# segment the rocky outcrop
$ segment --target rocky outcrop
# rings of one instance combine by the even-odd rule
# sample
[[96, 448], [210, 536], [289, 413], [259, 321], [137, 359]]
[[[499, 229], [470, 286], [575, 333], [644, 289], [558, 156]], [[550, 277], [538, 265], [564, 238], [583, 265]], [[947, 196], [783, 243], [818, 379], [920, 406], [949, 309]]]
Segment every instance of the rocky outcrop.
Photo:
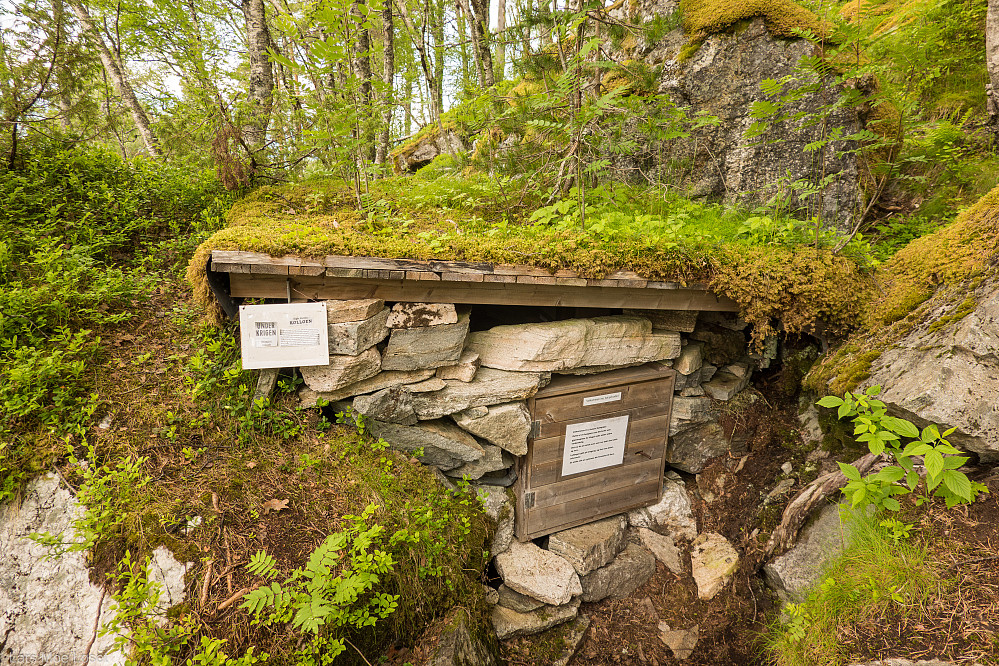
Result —
[[482, 620], [474, 619], [466, 609], [458, 609], [443, 624], [431, 655], [423, 663], [427, 666], [495, 666], [502, 662], [495, 634], [482, 625]]
[[[860, 387], [879, 385], [884, 388], [879, 398], [889, 404], [893, 412], [923, 427], [931, 422], [958, 430], [948, 438], [954, 445], [977, 455], [982, 463], [999, 463], [999, 279], [993, 278], [982, 282], [961, 306], [953, 303], [939, 306], [925, 317], [922, 323], [885, 352], [872, 365], [870, 376]], [[951, 321], [957, 309], [973, 304], [964, 317]]]
[[[752, 137], [750, 131], [756, 121], [751, 115], [756, 102], [773, 102], [761, 89], [761, 83], [768, 79], [778, 81], [795, 74], [795, 67], [803, 57], [814, 56], [814, 46], [806, 40], [774, 38], [768, 31], [761, 17], [723, 33], [709, 35], [688, 58], [690, 37], [679, 27], [655, 43], [637, 43], [619, 57], [639, 60], [649, 67], [662, 67], [658, 90], [692, 115], [703, 111], [718, 118], [719, 123], [690, 131], [689, 140], [671, 142], [663, 155], [647, 154], [620, 161], [619, 167], [640, 169], [649, 174], [663, 168], [672, 182], [683, 181], [697, 194], [750, 203], [765, 203], [777, 194], [787, 194], [793, 181], [817, 182], [828, 176], [832, 181], [823, 193], [794, 203], [807, 207], [810, 216], [820, 212], [825, 222], [845, 227], [856, 213], [861, 200], [856, 155], [840, 153], [853, 147], [852, 142], [838, 141], [818, 151], [804, 149], [806, 145], [821, 140], [828, 128], [841, 127], [847, 136], [862, 127], [855, 110], [838, 109], [824, 122], [807, 122], [838, 97], [831, 81], [817, 92], [805, 94], [780, 111], [790, 116], [799, 113], [807, 114], [804, 120], [793, 119], [778, 123], [760, 136]], [[620, 6], [619, 12], [632, 14], [631, 19], [644, 19], [677, 13], [677, 0], [643, 0]]]
[[450, 130], [441, 131], [435, 128], [431, 128], [421, 136], [414, 137], [413, 141], [394, 151], [391, 157], [395, 173], [413, 172], [426, 165], [441, 154], [456, 154], [464, 152], [467, 148], [464, 142], [458, 134]]

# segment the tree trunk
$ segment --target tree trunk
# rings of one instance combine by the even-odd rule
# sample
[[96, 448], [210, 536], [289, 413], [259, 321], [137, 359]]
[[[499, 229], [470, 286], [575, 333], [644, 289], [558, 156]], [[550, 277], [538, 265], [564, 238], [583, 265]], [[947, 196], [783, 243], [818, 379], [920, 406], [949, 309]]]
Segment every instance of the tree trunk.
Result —
[[250, 117], [243, 130], [244, 139], [252, 152], [258, 151], [264, 146], [273, 104], [274, 76], [272, 64], [268, 56], [267, 50], [271, 43], [263, 0], [241, 0], [241, 9], [244, 16], [250, 66], [247, 96], [248, 100]]
[[394, 49], [394, 28], [393, 5], [388, 1], [384, 6], [382, 12], [382, 20], [384, 32], [384, 48], [382, 82], [384, 86], [384, 93], [382, 97], [382, 123], [375, 158], [375, 163], [380, 165], [385, 163], [388, 155], [391, 135], [391, 126], [393, 115], [395, 66]]
[[414, 24], [406, 6], [406, 0], [395, 0], [397, 9], [405, 24], [419, 55], [420, 63], [427, 85], [429, 93], [429, 101], [431, 120], [435, 122], [439, 121], [442, 111], [442, 99], [436, 94], [439, 89], [435, 75], [435, 69], [429, 55], [427, 45], [422, 32]]
[[481, 86], [486, 87], [492, 86], [495, 82], [492, 57], [489, 45], [488, 12], [488, 0], [459, 0], [462, 8], [470, 22], [473, 34], [473, 44], [475, 51]]
[[80, 0], [69, 0], [70, 5], [85, 31], [93, 39], [103, 66], [110, 80], [116, 95], [121, 98], [129, 110], [133, 120], [147, 151], [152, 155], [157, 157], [161, 155], [161, 150], [158, 142], [152, 131], [147, 115], [138, 100], [131, 85], [124, 68], [109, 50], [102, 36], [98, 31], [88, 11]]
[[375, 157], [375, 142], [370, 120], [372, 113], [372, 77], [370, 57], [371, 42], [369, 29], [364, 26], [366, 12], [361, 12], [361, 6], [366, 6], [362, 0], [354, 0], [351, 6], [351, 16], [357, 31], [352, 50], [351, 61], [353, 73], [359, 82], [360, 104], [360, 116], [358, 122], [363, 143], [362, 154], [367, 161], [373, 161]]
[[986, 64], [990, 82], [987, 101], [989, 120], [995, 123], [999, 117], [999, 68], [999, 0], [989, 0], [985, 27], [986, 49]]
[[496, 39], [496, 65], [495, 80], [501, 80], [505, 79], [506, 56], [506, 37], [505, 33], [506, 29], [506, 0], [497, 0], [497, 16]]

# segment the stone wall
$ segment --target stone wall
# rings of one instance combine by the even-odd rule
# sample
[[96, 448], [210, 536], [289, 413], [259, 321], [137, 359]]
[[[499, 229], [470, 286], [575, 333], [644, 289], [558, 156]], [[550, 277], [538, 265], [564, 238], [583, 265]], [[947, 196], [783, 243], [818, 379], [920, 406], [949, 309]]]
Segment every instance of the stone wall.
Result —
[[421, 461], [453, 479], [469, 478], [483, 497], [487, 514], [498, 524], [491, 551], [503, 583], [495, 593], [494, 624], [501, 638], [537, 632], [575, 617], [580, 603], [629, 594], [651, 577], [657, 557], [673, 569], [681, 566], [676, 541], [693, 542], [692, 563], [704, 560], [702, 576], [709, 591], [729, 575], [735, 552], [719, 535], [699, 535], [684, 485], [673, 471], [667, 479], [662, 501], [657, 505], [561, 532], [534, 543], [518, 543], [514, 538], [513, 482], [517, 457], [527, 454], [531, 418], [526, 401], [558, 374], [592, 374], [656, 361], [676, 369], [675, 395], [666, 455], [670, 468], [698, 474], [712, 457], [727, 453], [732, 441], [719, 420], [724, 405], [747, 387], [755, 369], [769, 365], [770, 357], [747, 353], [746, 324], [731, 314], [628, 310], [608, 316], [579, 317], [536, 323], [512, 323], [475, 331], [476, 310], [450, 304], [397, 303], [389, 307], [381, 300], [359, 301], [327, 301], [331, 365], [300, 368], [305, 382], [299, 394], [304, 406], [316, 405], [320, 399], [363, 415], [369, 432], [400, 451], [421, 453]]

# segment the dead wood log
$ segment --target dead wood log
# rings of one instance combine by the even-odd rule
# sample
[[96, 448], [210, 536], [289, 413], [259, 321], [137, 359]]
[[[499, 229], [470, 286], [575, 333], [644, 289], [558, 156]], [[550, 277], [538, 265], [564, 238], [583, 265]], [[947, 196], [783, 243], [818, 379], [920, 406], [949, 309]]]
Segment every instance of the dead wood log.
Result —
[[[781, 522], [772, 533], [763, 553], [763, 561], [769, 558], [775, 553], [783, 553], [795, 544], [800, 530], [814, 509], [824, 500], [847, 484], [848, 480], [838, 469], [818, 478], [805, 487], [788, 505], [783, 512]], [[866, 474], [882, 456], [867, 454], [851, 463], [862, 475]]]

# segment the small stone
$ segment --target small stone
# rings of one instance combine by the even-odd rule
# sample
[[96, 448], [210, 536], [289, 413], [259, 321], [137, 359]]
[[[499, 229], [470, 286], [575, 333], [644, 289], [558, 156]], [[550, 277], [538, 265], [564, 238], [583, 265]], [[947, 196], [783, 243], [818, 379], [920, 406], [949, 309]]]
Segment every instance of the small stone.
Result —
[[447, 388], [432, 394], [415, 394], [413, 397], [415, 409], [420, 419], [433, 419], [459, 412], [472, 407], [487, 406], [522, 400], [532, 396], [548, 382], [548, 377], [539, 373], [511, 372], [482, 367], [471, 382], [463, 382], [455, 380], [446, 380]]
[[499, 602], [499, 594], [497, 590], [487, 585], [482, 585], [483, 592], [484, 598], [487, 604], [491, 606], [496, 606]]
[[424, 381], [408, 385], [405, 387], [408, 392], [413, 393], [423, 393], [439, 391], [446, 388], [447, 384], [441, 379], [437, 377], [433, 377]]
[[764, 499], [763, 504], [765, 506], [778, 499], [792, 490], [795, 484], [794, 479], [784, 479], [777, 484], [766, 496]]
[[577, 616], [579, 608], [579, 600], [574, 600], [570, 603], [557, 607], [547, 606], [529, 613], [519, 613], [501, 605], [493, 607], [491, 619], [498, 638], [502, 640], [519, 636], [536, 634], [573, 619]]
[[751, 361], [744, 359], [729, 365], [724, 368], [724, 370], [740, 378], [746, 377], [747, 375], [751, 373], [752, 363]]
[[569, 562], [555, 554], [537, 547], [532, 543], [522, 543], [514, 541], [508, 550], [495, 558], [496, 567], [505, 584], [516, 591], [553, 606], [560, 606], [568, 603], [575, 596], [582, 594], [579, 577]]
[[648, 581], [654, 575], [656, 558], [646, 549], [636, 544], [629, 544], [615, 559], [605, 566], [580, 578], [583, 602], [596, 602], [608, 597], [615, 598], [627, 597]]
[[661, 641], [670, 649], [677, 660], [686, 660], [691, 656], [699, 640], [699, 625], [695, 625], [689, 629], [683, 630], [672, 630], [669, 625], [664, 622], [660, 622], [658, 626]]
[[384, 301], [380, 299], [357, 299], [353, 300], [329, 300], [325, 301], [327, 308], [327, 324], [333, 324], [344, 322], [356, 322], [371, 318], [384, 309]]
[[392, 306], [391, 313], [388, 318], [387, 324], [391, 329], [406, 328], [416, 328], [458, 323], [458, 317], [454, 303], [404, 303], [400, 302]]
[[683, 389], [680, 394], [683, 397], [695, 397], [704, 396], [705, 392], [702, 386], [698, 385], [698, 386], [691, 387]]
[[697, 535], [696, 521], [693, 514], [690, 500], [682, 480], [670, 478], [670, 473], [676, 474], [670, 470], [664, 480], [662, 498], [654, 505], [634, 510], [628, 514], [629, 522], [633, 527], [660, 528], [674, 539], [693, 540]]
[[384, 309], [370, 318], [363, 320], [328, 324], [328, 333], [330, 354], [345, 354], [355, 356], [370, 348], [387, 337], [390, 332], [385, 323], [388, 316], [388, 309]]
[[699, 370], [703, 362], [703, 357], [702, 353], [704, 344], [699, 342], [690, 342], [682, 348], [680, 354], [674, 364], [674, 369], [679, 373], [683, 375], [689, 375]]
[[331, 392], [377, 375], [381, 367], [381, 358], [376, 348], [373, 347], [355, 356], [347, 355], [330, 355], [330, 365], [324, 366], [304, 366], [300, 368], [305, 384], [313, 390], [320, 393]]
[[465, 382], [471, 382], [480, 366], [480, 361], [478, 353], [471, 351], [463, 351], [456, 365], [444, 366], [436, 369], [437, 377], [443, 380], [455, 380]]
[[520, 613], [528, 613], [544, 606], [545, 604], [527, 595], [516, 592], [504, 584], [501, 584], [498, 591], [498, 604], [505, 607]]
[[476, 480], [488, 473], [505, 469], [513, 464], [514, 460], [499, 447], [487, 444], [482, 446], [485, 454], [477, 460], [446, 471], [447, 475], [454, 478], [467, 478], [471, 480]]
[[724, 537], [716, 533], [706, 533], [697, 537], [691, 544], [691, 560], [693, 577], [697, 585], [699, 600], [709, 600], [715, 597], [728, 583], [737, 569], [739, 560], [738, 553]]
[[566, 559], [581, 577], [597, 569], [606, 565], [618, 555], [625, 543], [627, 521], [623, 515], [609, 518], [552, 534], [549, 538], [548, 550]]
[[704, 382], [710, 381], [714, 376], [718, 369], [715, 365], [708, 363], [703, 363], [701, 369], [701, 381]]
[[458, 318], [458, 323], [416, 328], [393, 328], [383, 356], [382, 367], [388, 370], [410, 370], [441, 367], [455, 364], [459, 360], [469, 328], [469, 316], [465, 313]]
[[709, 460], [730, 451], [731, 442], [718, 422], [713, 421], [683, 431], [669, 437], [667, 443], [666, 460], [673, 467], [694, 474], [701, 472]]
[[784, 475], [790, 475], [793, 470], [793, 464], [789, 461], [781, 465], [781, 470]]
[[525, 403], [515, 402], [487, 407], [477, 407], [450, 415], [459, 426], [471, 433], [501, 447], [515, 455], [522, 456], [527, 454], [527, 440], [530, 433], [530, 415]]
[[413, 426], [407, 426], [383, 422], [372, 419], [367, 422], [368, 432], [372, 435], [384, 439], [392, 448], [410, 453], [419, 449], [424, 450], [420, 461], [446, 471], [481, 458], [485, 453], [481, 445], [469, 434], [452, 424], [442, 421], [421, 422]]
[[702, 385], [706, 393], [716, 400], [728, 401], [748, 386], [750, 378], [748, 372], [744, 377], [739, 377], [726, 370], [722, 370], [717, 373], [711, 381]]
[[638, 534], [639, 538], [644, 546], [661, 562], [675, 574], [683, 574], [683, 568], [680, 556], [680, 552], [673, 541], [669, 536], [661, 535], [647, 528], [638, 528]]
[[352, 407], [354, 411], [370, 418], [394, 424], [409, 425], [415, 425], [418, 420], [412, 405], [411, 395], [403, 385], [380, 390], [374, 394], [358, 396], [353, 400]]
[[494, 556], [507, 550], [514, 538], [514, 505], [506, 488], [494, 486], [479, 486], [476, 491], [483, 504], [483, 511], [497, 526], [490, 547], [490, 553]]

